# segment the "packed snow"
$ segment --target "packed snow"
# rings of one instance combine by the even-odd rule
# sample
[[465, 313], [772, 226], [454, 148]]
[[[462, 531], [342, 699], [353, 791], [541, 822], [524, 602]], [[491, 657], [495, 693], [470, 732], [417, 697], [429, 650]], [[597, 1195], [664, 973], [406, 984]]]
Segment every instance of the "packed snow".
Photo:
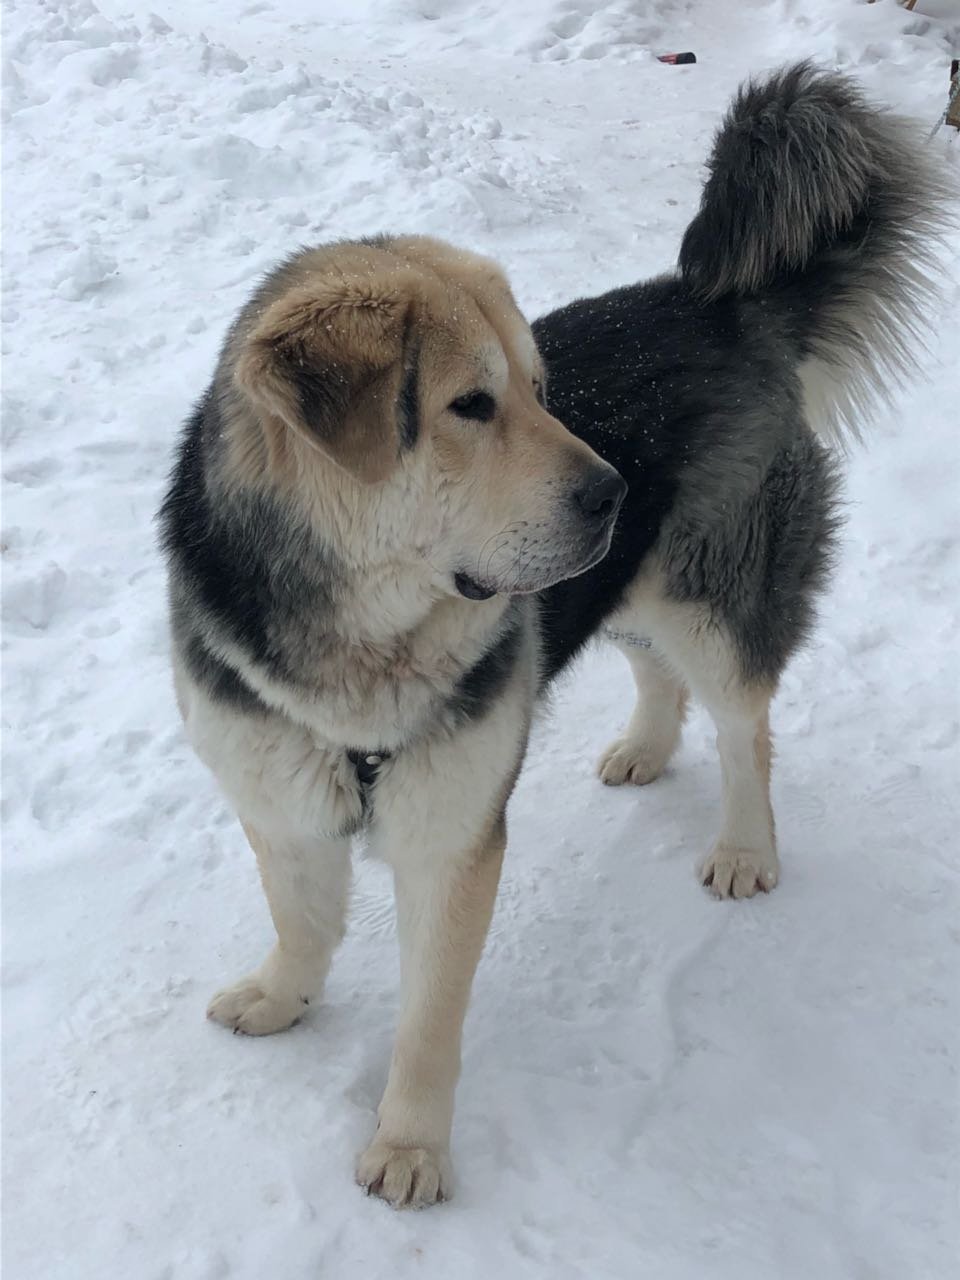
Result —
[[[792, 665], [774, 709], [779, 753], [774, 790], [784, 874], [775, 894], [743, 903], [716, 903], [692, 873], [719, 827], [719, 768], [707, 719], [695, 714], [670, 773], [649, 789], [603, 789], [593, 763], [630, 713], [630, 672], [615, 651], [591, 651], [540, 725], [510, 812], [510, 847], [496, 915], [468, 1019], [454, 1138], [457, 1197], [431, 1212], [397, 1214], [352, 1185], [353, 1161], [373, 1131], [398, 998], [390, 881], [383, 866], [358, 861], [351, 924], [321, 1007], [289, 1034], [260, 1040], [231, 1036], [203, 1019], [209, 993], [257, 964], [272, 938], [269, 917], [240, 828], [182, 738], [169, 682], [163, 577], [153, 521], [179, 423], [206, 383], [224, 328], [263, 270], [298, 244], [391, 229], [436, 234], [499, 258], [528, 314], [668, 268], [696, 202], [712, 130], [740, 79], [804, 55], [857, 75], [874, 96], [914, 118], [919, 148], [945, 108], [949, 59], [960, 37], [958, 0], [922, 0], [912, 14], [891, 0], [263, 0], [243, 6], [196, 0], [7, 0], [5, 25], [3, 674], [4, 684], [4, 1280], [298, 1280], [315, 1277], [601, 1280], [942, 1280], [956, 1265], [958, 1241], [960, 958], [958, 931], [958, 409], [960, 289], [951, 239], [925, 369], [849, 460], [843, 555], [815, 642]], [[929, 144], [944, 170], [960, 168], [960, 137], [943, 128]], [[696, 65], [662, 65], [654, 55], [688, 50]]]

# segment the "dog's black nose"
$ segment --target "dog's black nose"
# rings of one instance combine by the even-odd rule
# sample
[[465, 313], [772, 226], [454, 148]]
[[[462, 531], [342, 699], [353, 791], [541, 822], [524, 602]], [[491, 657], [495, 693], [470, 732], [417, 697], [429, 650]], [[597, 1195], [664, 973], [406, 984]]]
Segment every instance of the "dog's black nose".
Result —
[[584, 515], [594, 520], [607, 520], [615, 516], [629, 487], [616, 470], [610, 467], [593, 470], [586, 480], [574, 493], [574, 500]]

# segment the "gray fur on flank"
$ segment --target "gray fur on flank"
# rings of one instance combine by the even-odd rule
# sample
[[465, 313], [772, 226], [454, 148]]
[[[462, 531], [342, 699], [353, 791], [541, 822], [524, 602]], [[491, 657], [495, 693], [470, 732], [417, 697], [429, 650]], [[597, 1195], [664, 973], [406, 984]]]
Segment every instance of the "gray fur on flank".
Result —
[[859, 438], [862, 421], [915, 366], [916, 348], [921, 345], [939, 235], [947, 221], [949, 184], [940, 177], [916, 127], [870, 104], [852, 80], [801, 63], [741, 89], [717, 135], [699, 213], [686, 232], [679, 258], [684, 281], [706, 300], [764, 295], [781, 312], [785, 309], [805, 360], [799, 372], [812, 425], [829, 439], [842, 442], [845, 434]]

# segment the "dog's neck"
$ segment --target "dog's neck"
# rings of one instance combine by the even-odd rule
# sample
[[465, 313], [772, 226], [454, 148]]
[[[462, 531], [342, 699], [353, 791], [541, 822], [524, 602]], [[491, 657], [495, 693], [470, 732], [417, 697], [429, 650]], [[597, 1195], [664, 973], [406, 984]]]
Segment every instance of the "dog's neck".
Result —
[[364, 598], [362, 581], [338, 605], [332, 617], [319, 618], [303, 637], [295, 682], [276, 680], [260, 669], [247, 675], [264, 699], [311, 729], [316, 737], [332, 745], [395, 751], [417, 738], [427, 723], [433, 723], [463, 677], [484, 655], [503, 628], [511, 599], [497, 596], [483, 602], [472, 602], [448, 596], [425, 605], [413, 616], [401, 581]]
[[470, 601], [452, 591], [453, 582], [438, 584], [436, 571], [424, 563], [412, 564], [398, 560], [355, 569], [338, 590], [337, 606], [331, 621], [334, 634], [346, 644], [383, 648], [420, 648], [453, 643], [456, 648], [472, 635], [480, 637], [497, 625], [510, 597], [497, 596], [485, 601]]
[[274, 472], [242, 487], [232, 501], [236, 525], [254, 528], [258, 519], [269, 518], [282, 555], [263, 559], [256, 572], [270, 584], [272, 646], [280, 655], [281, 676], [227, 644], [218, 646], [265, 701], [311, 727], [319, 736], [339, 745], [393, 749], [415, 734], [496, 638], [511, 600], [506, 595], [475, 602], [457, 595], [451, 566], [434, 563], [430, 548], [443, 544], [443, 505], [415, 473], [400, 473], [387, 487], [365, 485], [334, 466], [316, 466], [316, 457], [289, 457], [300, 470], [300, 483], [292, 486]]
[[[442, 574], [417, 552], [374, 558], [362, 549], [349, 560], [338, 543], [337, 530], [318, 529], [313, 523], [314, 538], [297, 535], [295, 522], [284, 540], [288, 553], [280, 560], [262, 565], [273, 616], [267, 622], [278, 663], [267, 667], [224, 638], [215, 646], [265, 701], [311, 729], [315, 736], [335, 746], [395, 750], [417, 737], [425, 724], [435, 718], [460, 681], [495, 641], [510, 605], [510, 596], [496, 596], [484, 601], [470, 601], [454, 593], [452, 576]], [[285, 522], [275, 511], [278, 528]]]
[[336, 608], [330, 622], [335, 635], [348, 645], [407, 650], [433, 647], [434, 637], [450, 634], [458, 647], [472, 635], [480, 637], [496, 626], [508, 600], [504, 596], [481, 602], [466, 599], [456, 591], [452, 566], [436, 562], [441, 554], [432, 550], [450, 541], [444, 529], [445, 509], [434, 479], [409, 468], [397, 473], [386, 485], [368, 485], [332, 464], [319, 467], [299, 442], [299, 463], [303, 467], [296, 504], [338, 567], [335, 590]]

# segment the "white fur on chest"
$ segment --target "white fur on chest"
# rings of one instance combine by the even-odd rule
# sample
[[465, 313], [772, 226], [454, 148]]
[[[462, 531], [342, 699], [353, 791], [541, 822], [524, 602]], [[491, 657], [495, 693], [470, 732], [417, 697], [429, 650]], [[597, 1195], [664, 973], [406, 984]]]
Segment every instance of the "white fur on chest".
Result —
[[352, 618], [346, 610], [337, 622], [344, 633], [323, 647], [322, 655], [307, 675], [306, 686], [275, 679], [257, 664], [251, 662], [237, 646], [222, 646], [221, 653], [266, 703], [308, 729], [317, 739], [332, 746], [393, 750], [419, 736], [435, 721], [461, 678], [496, 640], [506, 602], [499, 600], [479, 603], [449, 599], [437, 603], [422, 623], [401, 635], [378, 637], [376, 628], [368, 623], [361, 638], [350, 639]]

